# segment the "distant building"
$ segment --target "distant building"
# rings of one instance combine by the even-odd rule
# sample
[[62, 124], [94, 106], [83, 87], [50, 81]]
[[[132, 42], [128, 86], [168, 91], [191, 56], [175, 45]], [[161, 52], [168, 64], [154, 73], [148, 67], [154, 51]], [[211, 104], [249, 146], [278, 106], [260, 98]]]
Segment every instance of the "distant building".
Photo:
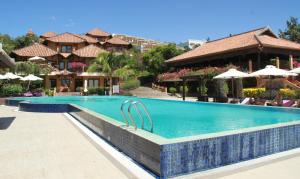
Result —
[[179, 44], [179, 46], [184, 48], [186, 49], [190, 49], [190, 50], [203, 45], [205, 42], [206, 44], [206, 40], [200, 40], [192, 39], [188, 39], [186, 42]]
[[157, 46], [165, 44], [167, 44], [159, 41], [148, 39], [143, 38], [139, 37], [131, 36], [123, 34], [114, 34], [113, 36], [121, 39], [130, 43], [138, 48], [143, 52], [147, 51]]
[[[98, 73], [85, 73], [92, 60], [96, 58], [99, 53], [110, 51], [120, 52], [125, 50], [131, 48], [131, 44], [123, 40], [116, 37], [112, 37], [109, 33], [105, 32], [100, 29], [94, 29], [82, 35], [67, 32], [60, 34], [53, 32], [46, 32], [40, 36], [40, 43], [35, 43], [29, 46], [12, 51], [12, 56], [16, 58], [16, 61], [27, 61], [33, 58], [45, 59], [38, 63], [49, 65], [54, 69], [50, 74], [46, 75], [44, 80], [46, 88], [54, 89], [55, 87], [59, 91], [68, 91], [72, 92], [77, 91], [82, 91], [85, 83], [89, 87], [102, 88], [108, 86], [109, 82], [109, 78], [106, 74]], [[31, 29], [27, 34], [32, 35], [33, 33]], [[118, 79], [114, 78], [115, 83]], [[33, 61], [31, 61], [37, 63], [39, 62]]]

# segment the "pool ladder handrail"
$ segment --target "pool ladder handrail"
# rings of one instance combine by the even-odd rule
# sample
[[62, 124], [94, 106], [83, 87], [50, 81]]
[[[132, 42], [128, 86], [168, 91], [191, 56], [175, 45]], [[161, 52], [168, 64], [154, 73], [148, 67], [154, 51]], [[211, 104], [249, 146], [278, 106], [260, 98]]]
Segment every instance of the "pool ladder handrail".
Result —
[[[124, 120], [125, 120], [126, 126], [129, 127], [129, 122], [125, 114], [123, 108], [124, 110], [124, 106], [128, 103], [134, 102], [134, 100], [125, 100], [121, 105], [121, 106], [120, 110]], [[131, 119], [131, 121], [135, 128], [136, 128], [136, 124], [134, 120]]]
[[150, 131], [151, 132], [153, 132], [153, 122], [149, 112], [145, 104], [140, 101], [128, 100], [126, 100], [122, 103], [121, 108], [121, 112], [128, 128], [129, 124], [128, 120], [123, 110], [125, 104], [130, 103], [128, 107], [128, 111], [129, 117], [135, 129], [136, 130], [137, 130], [137, 126], [133, 117], [131, 113], [131, 109], [133, 105], [134, 106], [142, 123], [141, 129], [142, 128], [144, 131], [144, 118], [141, 114], [141, 111], [138, 106], [139, 105], [143, 107], [145, 113], [146, 113], [148, 120], [149, 121], [151, 126]]

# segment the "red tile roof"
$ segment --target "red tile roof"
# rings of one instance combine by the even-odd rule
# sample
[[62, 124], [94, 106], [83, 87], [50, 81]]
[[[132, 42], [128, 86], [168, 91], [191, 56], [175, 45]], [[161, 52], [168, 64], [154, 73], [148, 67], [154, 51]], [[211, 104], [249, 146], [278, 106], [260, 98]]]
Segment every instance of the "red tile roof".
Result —
[[89, 44], [93, 44], [99, 42], [94, 38], [90, 37], [86, 35], [79, 35], [80, 37], [86, 40]]
[[91, 44], [92, 45], [89, 45], [85, 47], [79, 49], [73, 52], [73, 54], [80, 57], [84, 57], [93, 58], [97, 57], [98, 54], [102, 52], [106, 52], [107, 51], [101, 48]]
[[18, 55], [18, 56], [29, 57], [39, 56], [40, 57], [48, 57], [53, 56], [57, 54], [57, 52], [49, 48], [44, 45], [37, 43], [35, 43], [31, 45], [17, 50], [15, 50], [11, 53]]
[[262, 36], [257, 36], [258, 40], [263, 46], [264, 47], [271, 47], [280, 48], [291, 49], [300, 50], [300, 44], [298, 43], [297, 43], [283, 39], [278, 38], [274, 38], [266, 35], [260, 35]]
[[117, 45], [129, 45], [131, 44], [117, 37], [113, 37], [113, 38], [106, 40], [105, 43], [107, 43]]
[[106, 37], [110, 36], [110, 34], [98, 28], [94, 28], [96, 29], [93, 29], [86, 33], [86, 34], [98, 37]]
[[190, 59], [206, 57], [219, 54], [230, 52], [241, 49], [244, 49], [262, 46], [263, 47], [273, 47], [280, 48], [293, 49], [300, 50], [300, 44], [299, 44], [278, 38], [269, 28], [260, 28], [247, 32], [220, 39], [212, 41], [210, 41], [195, 49], [187, 52], [178, 56], [172, 58], [166, 61], [166, 63], [173, 63]]
[[78, 35], [73, 34], [66, 32], [67, 33], [60, 34], [46, 39], [46, 41], [58, 42], [63, 43], [82, 43], [86, 41], [85, 39]]
[[72, 53], [58, 53], [65, 58], [69, 57], [71, 54]]
[[54, 32], [47, 32], [41, 35], [41, 37], [43, 37], [47, 38], [52, 37], [58, 35]]

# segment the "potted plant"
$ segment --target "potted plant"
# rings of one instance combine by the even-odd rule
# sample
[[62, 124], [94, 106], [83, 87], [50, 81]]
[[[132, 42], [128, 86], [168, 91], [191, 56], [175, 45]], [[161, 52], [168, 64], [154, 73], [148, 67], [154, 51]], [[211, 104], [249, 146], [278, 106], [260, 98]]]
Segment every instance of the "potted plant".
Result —
[[201, 86], [197, 88], [197, 91], [199, 95], [198, 97], [198, 101], [201, 101], [208, 102], [208, 98], [207, 93], [208, 89], [205, 85], [204, 83], [202, 86], [201, 84]]
[[169, 90], [169, 94], [170, 92], [173, 97], [177, 91], [178, 90], [174, 87], [170, 87]]

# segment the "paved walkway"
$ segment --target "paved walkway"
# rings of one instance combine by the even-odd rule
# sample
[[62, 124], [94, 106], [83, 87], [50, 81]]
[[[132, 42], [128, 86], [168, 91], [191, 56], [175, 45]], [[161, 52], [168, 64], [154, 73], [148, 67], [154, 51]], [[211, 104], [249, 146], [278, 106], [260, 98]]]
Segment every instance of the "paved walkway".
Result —
[[[167, 92], [163, 92], [156, 90], [155, 90], [149, 87], [139, 87], [139, 88], [129, 91], [135, 96], [149, 98], [167, 99], [170, 100], [181, 100], [183, 99], [175, 96], [171, 96], [166, 93]], [[195, 101], [198, 99], [190, 97], [186, 97], [186, 101]]]
[[0, 178], [7, 179], [13, 178], [14, 179], [41, 179], [45, 178], [62, 179], [75, 179], [114, 178], [119, 179], [128, 177], [118, 168], [103, 154], [96, 149], [62, 114], [46, 113], [15, 112], [16, 108], [4, 106], [0, 106]]

